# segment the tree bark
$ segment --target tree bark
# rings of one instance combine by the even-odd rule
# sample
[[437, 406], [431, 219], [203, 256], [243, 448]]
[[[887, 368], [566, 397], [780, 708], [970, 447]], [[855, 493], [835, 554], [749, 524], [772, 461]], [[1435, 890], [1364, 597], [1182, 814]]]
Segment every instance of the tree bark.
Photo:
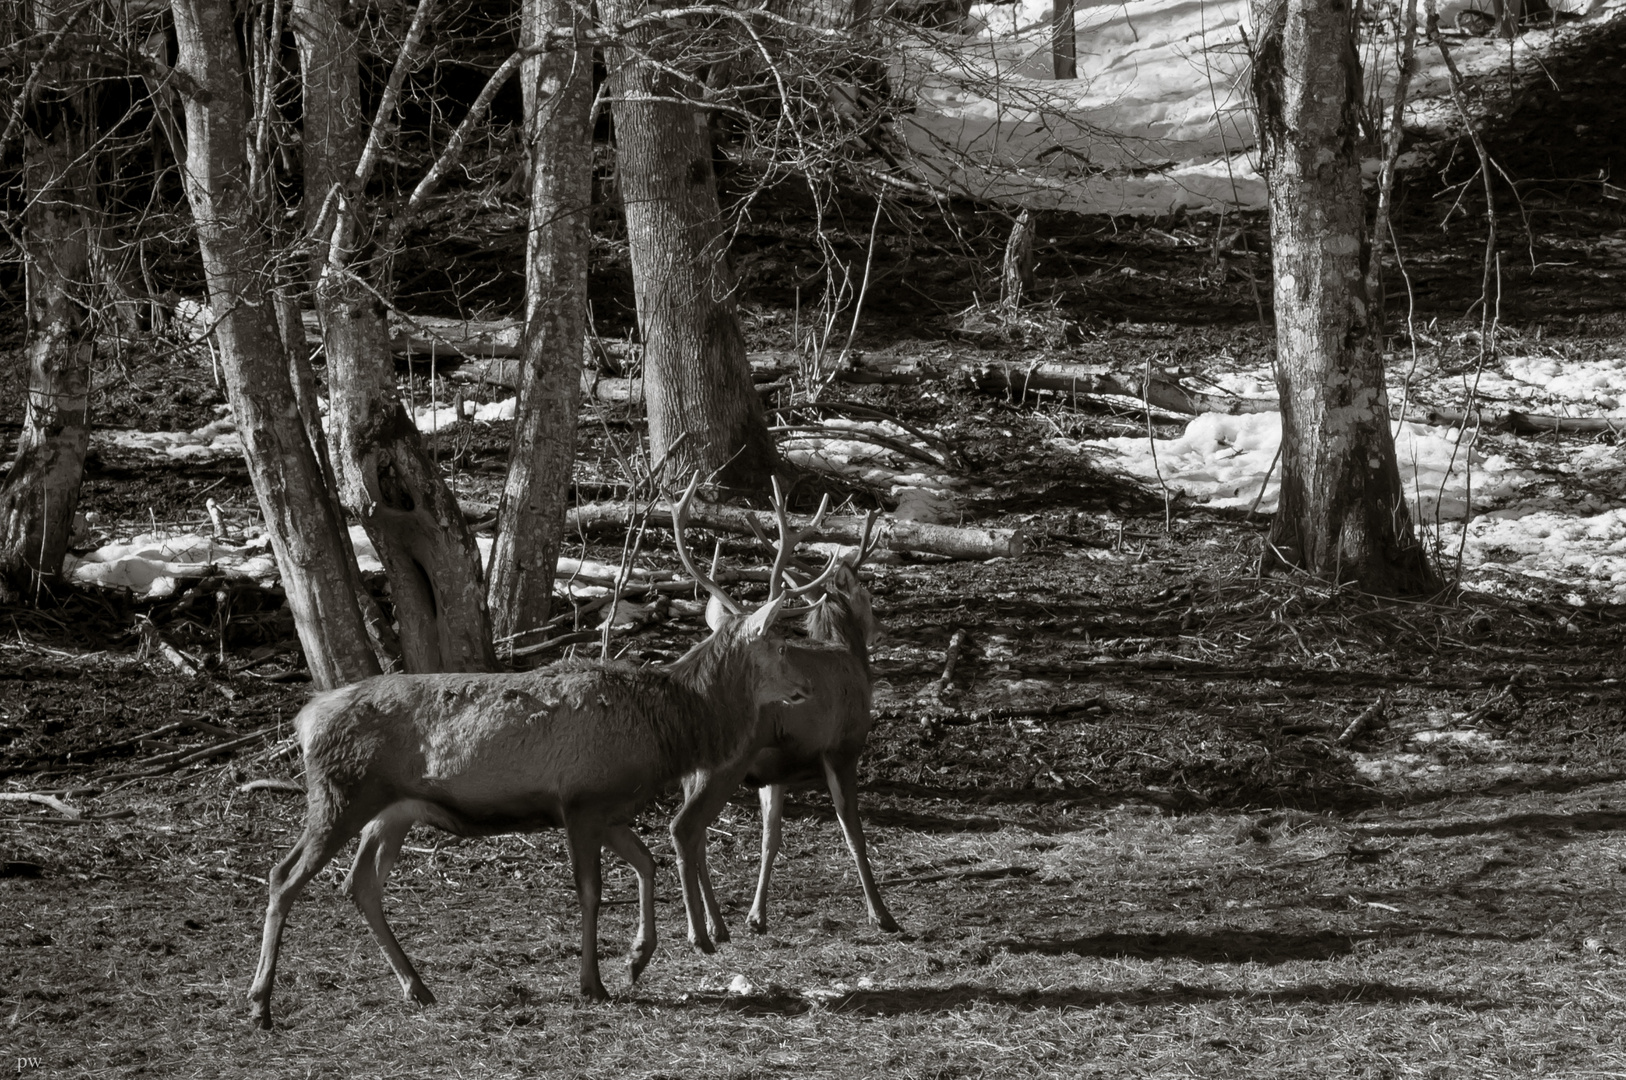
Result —
[[188, 144], [182, 178], [194, 215], [224, 376], [249, 469], [315, 686], [323, 689], [362, 679], [380, 671], [355, 602], [359, 574], [340, 539], [342, 524], [334, 514], [318, 462], [304, 429], [276, 324], [273, 288], [265, 269], [273, 264], [262, 213], [250, 195], [249, 143], [243, 65], [229, 0], [171, 0], [178, 45], [177, 69], [194, 89], [184, 102]]
[[1001, 285], [1001, 306], [1012, 314], [1021, 307], [1032, 290], [1034, 282], [1033, 240], [1030, 211], [1023, 209], [1011, 228], [1003, 258]]
[[[548, 620], [573, 463], [586, 313], [590, 227], [592, 155], [593, 49], [584, 46], [552, 50], [526, 60], [522, 71], [531, 190], [526, 272], [526, 319], [513, 441], [488, 579], [488, 601], [499, 640], [545, 625]], [[569, 0], [524, 0], [522, 46], [544, 39], [550, 30], [588, 31], [591, 23]]]
[[1075, 0], [1054, 0], [1052, 20], [1052, 46], [1053, 74], [1056, 81], [1077, 79], [1077, 65], [1076, 61], [1077, 41]]
[[364, 526], [387, 573], [406, 672], [489, 671], [496, 667], [478, 552], [472, 535], [400, 398], [382, 302], [360, 256], [366, 238], [382, 233], [357, 173], [368, 129], [360, 103], [359, 26], [341, 0], [295, 0], [295, 11], [304, 87], [303, 105], [307, 224], [316, 237], [314, 294], [326, 351], [334, 454], [342, 503]]
[[[682, 476], [697, 470], [714, 475], [725, 486], [748, 491], [765, 491], [778, 462], [761, 403], [752, 386], [712, 160], [712, 144], [706, 112], [683, 97], [690, 86], [662, 69], [680, 60], [657, 52], [654, 32], [646, 28], [627, 36], [623, 45], [609, 49], [609, 82], [614, 108], [618, 182], [625, 211], [637, 310], [643, 340], [651, 455], [656, 463], [670, 456], [669, 475]], [[613, 23], [642, 13], [637, 0], [607, 0], [599, 5], [605, 23]]]
[[1268, 561], [1301, 568], [1319, 577], [1390, 595], [1424, 592], [1436, 583], [1417, 540], [1397, 470], [1375, 315], [1367, 295], [1366, 272], [1371, 250], [1365, 234], [1358, 117], [1361, 77], [1349, 0], [1253, 0], [1257, 33], [1253, 78], [1262, 160], [1270, 199], [1277, 336], [1277, 378], [1283, 422], [1281, 503], [1270, 532]]
[[[279, 284], [275, 296], [278, 326], [288, 364], [290, 381], [307, 437], [318, 462], [335, 519], [340, 523], [339, 537], [347, 559], [355, 564], [354, 547], [338, 497], [339, 485], [332, 464], [325, 431], [322, 425], [317, 386], [299, 307], [285, 284]], [[355, 580], [357, 604], [376, 657], [383, 672], [395, 672], [401, 669], [399, 637], [365, 582], [358, 574]]]
[[[93, 293], [90, 224], [94, 195], [93, 171], [89, 155], [93, 134], [92, 92], [85, 61], [59, 54], [45, 61], [31, 100], [23, 102], [24, 242], [26, 263], [26, 352], [29, 380], [25, 416], [14, 463], [0, 486], [0, 599], [13, 600], [59, 578], [72, 529], [88, 442], [88, 397], [95, 339], [87, 314]], [[30, 28], [44, 38], [62, 27], [65, 13], [51, 0], [35, 0], [26, 17]]]

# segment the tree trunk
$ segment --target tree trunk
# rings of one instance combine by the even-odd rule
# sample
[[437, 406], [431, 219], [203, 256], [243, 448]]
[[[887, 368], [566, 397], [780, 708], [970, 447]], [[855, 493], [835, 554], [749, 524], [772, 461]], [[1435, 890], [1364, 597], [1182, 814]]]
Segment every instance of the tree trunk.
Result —
[[342, 503], [364, 526], [387, 573], [406, 672], [489, 671], [496, 667], [478, 551], [456, 503], [401, 402], [379, 290], [365, 279], [358, 239], [382, 233], [355, 174], [368, 131], [359, 90], [359, 27], [340, 0], [295, 0], [296, 25], [304, 84], [303, 104], [307, 226], [314, 227], [324, 218], [332, 224], [316, 230], [315, 297], [326, 352], [334, 449]]
[[1053, 73], [1056, 80], [1072, 80], [1077, 78], [1076, 56], [1077, 42], [1075, 0], [1054, 0], [1052, 24], [1052, 45]]
[[[681, 476], [699, 470], [738, 490], [765, 491], [779, 458], [751, 381], [712, 162], [712, 145], [706, 113], [682, 97], [691, 87], [662, 69], [677, 58], [655, 53], [655, 32], [645, 29], [630, 34], [628, 44], [609, 49], [610, 86], [614, 107], [618, 181], [626, 218], [637, 308], [643, 342], [651, 457], [656, 463], [670, 456], [668, 476]], [[602, 20], [610, 24], [637, 16], [643, 9], [635, 0], [609, 0], [600, 4]]]
[[1365, 278], [1370, 251], [1365, 232], [1358, 117], [1362, 80], [1348, 0], [1255, 0], [1254, 17], [1259, 30], [1253, 76], [1262, 158], [1270, 200], [1277, 336], [1277, 377], [1283, 424], [1281, 502], [1270, 533], [1270, 560], [1299, 567], [1323, 579], [1354, 583], [1369, 591], [1388, 595], [1424, 592], [1436, 584], [1414, 531], [1397, 469], [1375, 315], [1370, 307]]
[[[353, 544], [338, 497], [339, 487], [321, 420], [318, 391], [300, 309], [286, 285], [279, 283], [275, 299], [279, 332], [287, 359], [290, 380], [307, 438], [317, 459], [335, 518], [341, 525], [339, 537], [347, 558], [353, 564], [356, 558]], [[398, 672], [401, 667], [400, 639], [364, 580], [358, 574], [355, 581], [357, 603], [370, 641], [381, 668], [384, 672]]]
[[249, 468], [312, 677], [317, 688], [329, 688], [376, 674], [379, 669], [355, 602], [359, 573], [345, 549], [318, 462], [305, 432], [276, 324], [273, 286], [265, 271], [274, 262], [261, 221], [265, 211], [251, 199], [244, 73], [229, 0], [171, 0], [178, 45], [177, 69], [203, 92], [185, 102], [188, 144], [182, 176], [193, 213], [213, 313], [221, 365]]
[[[499, 640], [543, 626], [548, 620], [574, 456], [587, 294], [592, 158], [593, 49], [555, 49], [527, 59], [522, 70], [531, 191], [526, 273], [526, 314], [514, 435], [504, 491], [499, 505], [497, 534], [488, 577], [488, 601]], [[589, 20], [567, 0], [524, 0], [522, 45], [543, 39], [550, 30], [572, 28], [580, 33], [590, 28]]]
[[[89, 155], [93, 135], [92, 92], [83, 61], [57, 59], [43, 66], [32, 99], [23, 103], [24, 242], [26, 258], [26, 354], [29, 373], [28, 397], [15, 460], [0, 489], [0, 599], [13, 600], [60, 576], [78, 499], [88, 441], [87, 408], [95, 335], [85, 314], [92, 299], [90, 229], [94, 179]], [[44, 38], [61, 28], [65, 14], [50, 0], [35, 0], [28, 27]]]
[[1019, 310], [1034, 287], [1033, 241], [1030, 211], [1023, 209], [1011, 228], [1003, 258], [1001, 284], [1001, 306], [1011, 313]]

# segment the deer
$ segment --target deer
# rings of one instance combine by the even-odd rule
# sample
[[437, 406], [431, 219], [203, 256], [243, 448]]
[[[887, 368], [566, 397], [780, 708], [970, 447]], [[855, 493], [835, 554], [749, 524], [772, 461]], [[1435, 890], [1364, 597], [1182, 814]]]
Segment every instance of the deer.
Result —
[[[747, 613], [738, 605], [712, 621], [712, 634], [665, 667], [570, 660], [522, 673], [385, 674], [319, 694], [301, 709], [294, 723], [305, 761], [307, 804], [304, 833], [271, 872], [260, 956], [249, 995], [252, 1019], [268, 1029], [278, 949], [287, 914], [304, 886], [353, 837], [361, 837], [343, 888], [363, 916], [408, 999], [427, 1006], [436, 1001], [383, 918], [382, 891], [407, 833], [416, 822], [468, 837], [563, 828], [581, 910], [580, 992], [589, 999], [606, 999], [597, 957], [597, 919], [601, 890], [601, 850], [606, 844], [632, 866], [638, 878], [640, 917], [627, 962], [634, 982], [655, 953], [654, 859], [630, 823], [656, 793], [696, 770], [715, 769], [752, 746], [762, 706], [807, 700], [813, 690], [808, 674], [790, 662], [788, 642], [773, 626], [786, 609], [782, 595]], [[683, 529], [699, 476], [675, 507], [675, 528]]]
[[[814, 533], [828, 506], [827, 496], [806, 529], [791, 530], [777, 478], [773, 484], [778, 541], [770, 541], [753, 517], [748, 519], [761, 540], [777, 549], [769, 579], [770, 603], [821, 588], [824, 595], [806, 611], [807, 644], [791, 643], [790, 662], [807, 677], [813, 688], [806, 701], [764, 705], [755, 742], [743, 755], [720, 766], [698, 768], [683, 779], [685, 807], [672, 821], [671, 830], [682, 868], [686, 859], [693, 862], [700, 903], [686, 903], [690, 941], [704, 952], [708, 941], [724, 942], [730, 938], [714, 894], [705, 857], [705, 833], [741, 782], [758, 788], [763, 827], [758, 881], [747, 923], [755, 933], [767, 932], [767, 893], [780, 843], [786, 786], [824, 780], [863, 888], [869, 921], [889, 933], [900, 929], [881, 897], [870, 863], [857, 802], [856, 769], [872, 726], [869, 651], [882, 632], [858, 570], [873, 548], [874, 512], [867, 516], [858, 548], [850, 560], [834, 558], [824, 573], [804, 584], [793, 584], [788, 572], [795, 546]], [[740, 609], [721, 589], [713, 591], [707, 618]], [[678, 552], [691, 576], [701, 578], [681, 547]]]

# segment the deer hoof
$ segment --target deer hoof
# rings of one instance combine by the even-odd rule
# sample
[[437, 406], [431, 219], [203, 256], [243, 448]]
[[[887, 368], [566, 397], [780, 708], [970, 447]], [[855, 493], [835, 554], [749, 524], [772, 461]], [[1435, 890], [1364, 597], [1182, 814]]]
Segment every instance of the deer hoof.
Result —
[[901, 933], [901, 929], [899, 925], [889, 913], [883, 912], [879, 917], [874, 920], [880, 929], [889, 933]]
[[752, 932], [758, 934], [766, 934], [768, 927], [766, 916], [753, 913], [748, 920], [748, 925]]
[[407, 989], [408, 998], [423, 1006], [428, 1006], [436, 1003], [436, 999], [433, 994], [421, 980], [415, 980]]
[[708, 955], [713, 954], [717, 951], [715, 945], [709, 937], [703, 934], [691, 935], [691, 944], [697, 953]]

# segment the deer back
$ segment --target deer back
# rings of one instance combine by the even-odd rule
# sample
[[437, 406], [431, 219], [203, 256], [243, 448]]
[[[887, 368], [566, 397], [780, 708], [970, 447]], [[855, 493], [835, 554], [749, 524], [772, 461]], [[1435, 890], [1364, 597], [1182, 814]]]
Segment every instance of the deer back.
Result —
[[328, 787], [353, 792], [370, 790], [377, 799], [423, 798], [455, 814], [462, 831], [480, 832], [559, 824], [568, 807], [585, 801], [621, 807], [611, 817], [626, 817], [667, 784], [714, 757], [733, 752], [742, 735], [722, 730], [713, 704], [665, 669], [566, 661], [534, 672], [511, 674], [382, 675], [320, 696], [307, 705], [296, 721], [310, 777]]

